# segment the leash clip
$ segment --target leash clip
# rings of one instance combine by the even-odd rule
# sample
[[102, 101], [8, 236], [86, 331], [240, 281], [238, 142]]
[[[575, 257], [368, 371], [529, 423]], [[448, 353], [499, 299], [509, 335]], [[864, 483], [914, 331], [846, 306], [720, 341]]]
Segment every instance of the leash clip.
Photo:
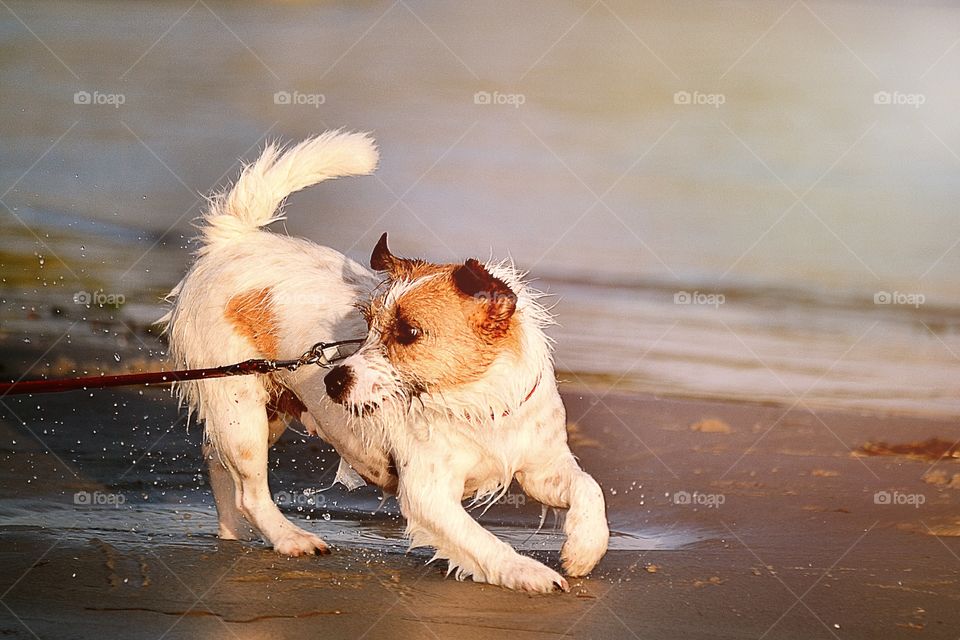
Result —
[[[333, 366], [335, 362], [348, 358], [349, 353], [343, 353], [340, 347], [344, 345], [361, 344], [364, 339], [354, 339], [332, 342], [319, 342], [315, 344], [306, 351], [296, 360], [282, 362], [268, 361], [273, 371], [282, 368], [291, 371], [295, 371], [305, 365], [315, 364], [323, 368], [328, 368]], [[336, 349], [335, 354], [328, 356], [326, 351], [332, 348]]]

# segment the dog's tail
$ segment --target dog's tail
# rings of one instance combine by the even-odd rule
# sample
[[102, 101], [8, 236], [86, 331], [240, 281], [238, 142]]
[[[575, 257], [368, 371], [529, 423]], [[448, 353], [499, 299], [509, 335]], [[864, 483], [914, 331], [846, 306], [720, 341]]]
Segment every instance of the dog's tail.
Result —
[[276, 144], [268, 144], [259, 158], [253, 163], [244, 167], [239, 178], [231, 188], [210, 198], [208, 208], [203, 217], [202, 250], [212, 245], [230, 240], [284, 218], [280, 207], [286, 197], [297, 191], [326, 180], [344, 176], [369, 174], [375, 170], [378, 160], [378, 153], [373, 139], [366, 133], [341, 132], [337, 129], [306, 140], [285, 151]]

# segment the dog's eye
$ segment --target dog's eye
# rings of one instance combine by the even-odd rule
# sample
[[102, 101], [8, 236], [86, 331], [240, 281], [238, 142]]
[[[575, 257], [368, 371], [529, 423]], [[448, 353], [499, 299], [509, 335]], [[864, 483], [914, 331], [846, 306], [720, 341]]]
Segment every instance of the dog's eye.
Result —
[[395, 335], [397, 342], [403, 345], [409, 345], [415, 342], [423, 334], [420, 328], [413, 325], [405, 320], [401, 319], [397, 321], [395, 329]]

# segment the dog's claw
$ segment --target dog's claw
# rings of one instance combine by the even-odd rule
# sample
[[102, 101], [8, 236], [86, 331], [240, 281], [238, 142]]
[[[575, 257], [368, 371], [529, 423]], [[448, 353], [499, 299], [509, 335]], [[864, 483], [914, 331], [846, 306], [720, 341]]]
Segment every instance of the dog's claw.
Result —
[[323, 540], [316, 536], [305, 531], [297, 529], [296, 531], [289, 533], [279, 540], [273, 541], [273, 546], [275, 551], [280, 554], [295, 557], [306, 555], [323, 555], [331, 553], [329, 547]]
[[507, 588], [537, 593], [566, 592], [570, 590], [567, 580], [553, 570], [534, 559], [526, 556], [517, 555], [510, 565], [503, 573], [497, 583]]

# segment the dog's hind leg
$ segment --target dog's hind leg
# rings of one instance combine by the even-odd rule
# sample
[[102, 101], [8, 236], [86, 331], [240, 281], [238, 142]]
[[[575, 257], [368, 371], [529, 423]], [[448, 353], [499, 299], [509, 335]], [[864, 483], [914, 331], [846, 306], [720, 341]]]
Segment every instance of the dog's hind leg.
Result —
[[[285, 426], [281, 420], [268, 421], [267, 406], [269, 395], [257, 378], [204, 381], [207, 408], [206, 423], [207, 437], [217, 458], [226, 470], [234, 486], [234, 505], [236, 512], [264, 536], [277, 552], [292, 556], [329, 552], [328, 547], [320, 538], [296, 526], [284, 517], [274, 502], [268, 486], [268, 451], [271, 440], [278, 436]], [[227, 515], [234, 513], [228, 509]]]
[[[236, 486], [228, 469], [210, 440], [205, 440], [203, 447], [203, 455], [208, 467], [209, 476], [218, 514], [219, 538], [229, 540], [254, 540], [262, 536], [242, 514], [238, 506], [238, 498]], [[288, 420], [285, 415], [272, 413], [269, 423], [269, 437], [268, 446], [272, 446], [287, 428]]]
[[568, 509], [564, 525], [564, 531], [567, 537], [561, 551], [562, 565], [567, 574], [573, 576], [583, 576], [590, 572], [607, 550], [609, 535], [602, 490], [594, 478], [581, 469], [568, 449], [552, 464], [524, 469], [515, 474], [517, 479], [526, 493], [546, 506]]
[[237, 490], [231, 475], [214, 446], [208, 441], [203, 444], [203, 453], [208, 469], [210, 482], [213, 492], [217, 510], [219, 526], [218, 534], [221, 539], [232, 540], [253, 540], [259, 538], [260, 534], [253, 528], [240, 511], [237, 505]]

